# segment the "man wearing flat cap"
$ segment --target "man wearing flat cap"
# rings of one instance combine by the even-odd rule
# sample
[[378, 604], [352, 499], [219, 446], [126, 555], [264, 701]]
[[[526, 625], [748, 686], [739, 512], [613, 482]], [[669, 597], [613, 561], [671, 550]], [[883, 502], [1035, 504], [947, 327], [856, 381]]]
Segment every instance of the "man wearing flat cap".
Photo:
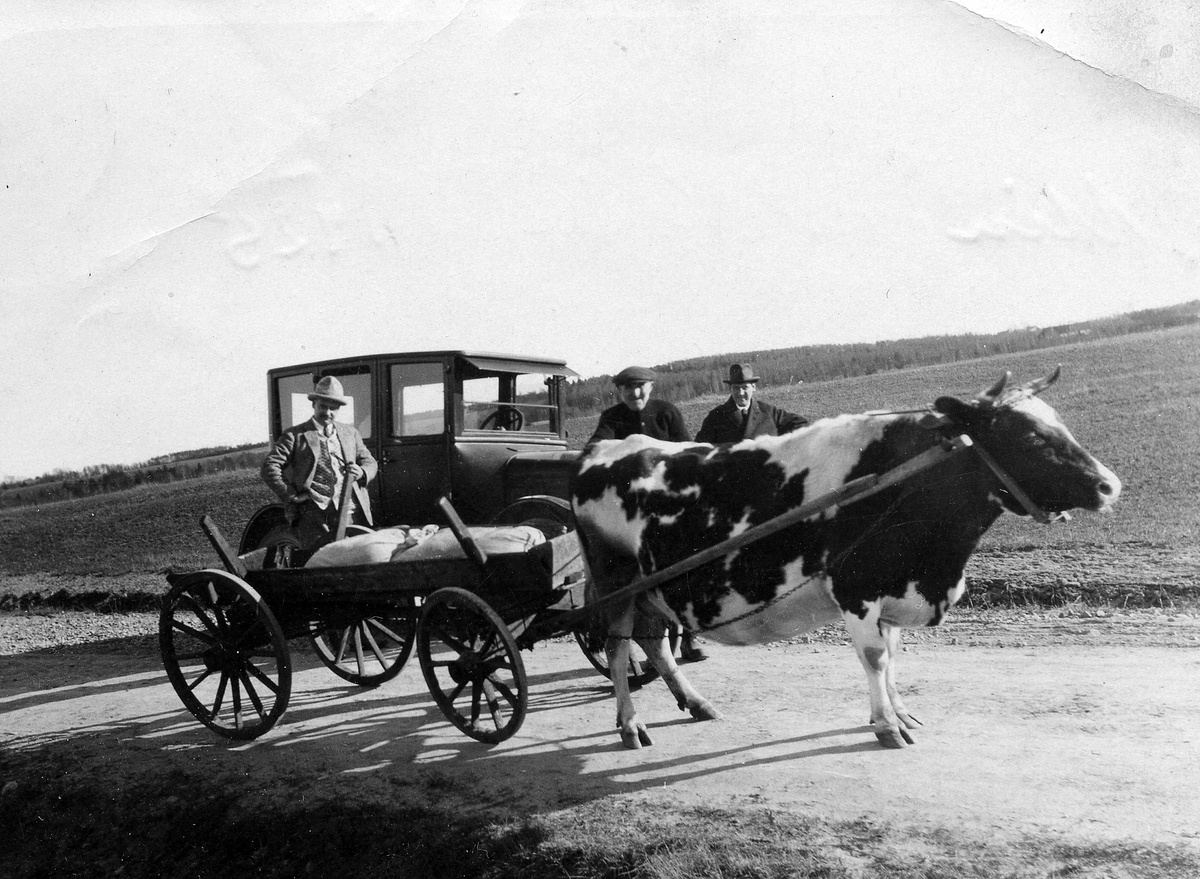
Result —
[[[645, 367], [631, 366], [622, 370], [612, 379], [621, 397], [621, 402], [603, 411], [596, 429], [588, 443], [606, 439], [624, 439], [632, 435], [641, 434], [669, 442], [690, 442], [690, 437], [680, 411], [670, 402], [650, 399], [656, 374]], [[693, 633], [682, 628], [680, 640], [681, 661], [698, 662], [708, 658], [706, 653], [695, 644]]]
[[285, 430], [268, 455], [261, 469], [261, 478], [283, 502], [285, 517], [295, 530], [303, 549], [315, 549], [331, 541], [336, 534], [340, 513], [339, 507], [345, 478], [354, 481], [349, 502], [353, 507], [351, 522], [368, 525], [372, 522], [367, 486], [377, 473], [377, 463], [366, 447], [359, 432], [353, 425], [337, 422], [335, 417], [338, 410], [349, 401], [339, 381], [330, 375], [320, 379], [308, 397], [313, 405], [313, 415], [309, 420]]
[[753, 437], [781, 435], [795, 430], [808, 423], [807, 418], [778, 408], [755, 398], [756, 386], [760, 379], [755, 373], [752, 365], [736, 363], [730, 366], [729, 378], [723, 382], [730, 387], [730, 398], [707, 413], [695, 441], [715, 444], [730, 443]]
[[632, 366], [622, 370], [613, 379], [622, 401], [603, 411], [589, 443], [604, 439], [624, 439], [631, 435], [640, 434], [671, 442], [687, 442], [691, 439], [680, 411], [670, 402], [651, 399], [656, 373], [644, 367]]

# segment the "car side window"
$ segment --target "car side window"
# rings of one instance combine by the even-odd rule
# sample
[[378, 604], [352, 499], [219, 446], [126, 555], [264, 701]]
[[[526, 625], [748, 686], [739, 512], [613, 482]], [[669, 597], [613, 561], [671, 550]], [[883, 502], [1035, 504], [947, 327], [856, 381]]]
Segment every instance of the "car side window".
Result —
[[[324, 371], [321, 375], [330, 375], [338, 378], [349, 401], [335, 412], [335, 421], [354, 425], [365, 440], [372, 436], [372, 396], [370, 371], [367, 367], [357, 366], [349, 369]], [[283, 429], [302, 423], [313, 415], [312, 402], [307, 398], [314, 388], [314, 377], [310, 372], [297, 375], [283, 376], [277, 379], [277, 398], [280, 406], [279, 423]]]
[[442, 364], [438, 362], [393, 364], [390, 368], [390, 388], [392, 413], [391, 436], [403, 437], [437, 435], [443, 433], [445, 421], [445, 407]]

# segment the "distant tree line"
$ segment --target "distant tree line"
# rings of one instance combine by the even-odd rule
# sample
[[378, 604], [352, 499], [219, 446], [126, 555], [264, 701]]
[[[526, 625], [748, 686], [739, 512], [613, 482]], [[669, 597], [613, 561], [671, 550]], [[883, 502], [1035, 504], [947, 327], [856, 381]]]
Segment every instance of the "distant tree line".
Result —
[[[1048, 327], [1030, 327], [987, 335], [967, 334], [853, 344], [805, 346], [792, 348], [739, 352], [688, 359], [653, 367], [658, 374], [655, 395], [680, 403], [707, 394], [724, 392], [729, 363], [751, 363], [765, 385], [782, 385], [870, 375], [880, 372], [1048, 348], [1077, 342], [1200, 323], [1200, 299], [1179, 305], [1138, 311], [1114, 317]], [[37, 504], [136, 487], [143, 484], [166, 483], [205, 476], [224, 471], [259, 467], [266, 450], [262, 444], [249, 443], [234, 447], [211, 447], [159, 456], [139, 465], [93, 465], [78, 471], [57, 470], [36, 478], [0, 485], [0, 508]], [[563, 385], [565, 418], [593, 415], [619, 400], [607, 374]]]
[[266, 450], [261, 443], [249, 443], [234, 447], [214, 447], [159, 456], [137, 465], [90, 465], [77, 471], [57, 470], [45, 475], [0, 487], [0, 508], [45, 504], [56, 501], [127, 489], [147, 484], [163, 484], [225, 472], [260, 466]]
[[[1114, 317], [1049, 327], [1031, 327], [991, 334], [966, 334], [852, 344], [804, 346], [795, 348], [738, 352], [687, 359], [653, 367], [658, 374], [655, 395], [680, 403], [704, 394], [723, 393], [730, 363], [750, 363], [765, 385], [783, 385], [871, 375], [879, 372], [1022, 352], [1078, 342], [1200, 323], [1200, 299], [1179, 305], [1138, 311]], [[567, 384], [564, 388], [566, 418], [595, 414], [619, 400], [608, 374]]]

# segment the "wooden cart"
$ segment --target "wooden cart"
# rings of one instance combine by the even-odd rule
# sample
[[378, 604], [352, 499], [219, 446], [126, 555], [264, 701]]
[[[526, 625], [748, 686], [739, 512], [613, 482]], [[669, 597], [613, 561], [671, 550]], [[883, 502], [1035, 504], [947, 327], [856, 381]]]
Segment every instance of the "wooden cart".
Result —
[[229, 739], [253, 739], [271, 729], [288, 707], [292, 683], [291, 639], [307, 637], [320, 660], [337, 675], [362, 686], [374, 686], [396, 677], [416, 646], [421, 669], [435, 702], [449, 720], [465, 734], [484, 742], [501, 742], [515, 733], [524, 719], [527, 704], [526, 677], [517, 642], [533, 621], [540, 621], [544, 631], [562, 632], [554, 617], [583, 604], [584, 568], [575, 532], [559, 534], [525, 552], [484, 555], [446, 503], [465, 556], [329, 568], [288, 568], [248, 570], [207, 516], [200, 523], [223, 561], [223, 568], [168, 574], [169, 587], [160, 616], [160, 648], [168, 677], [185, 706], [206, 726]]

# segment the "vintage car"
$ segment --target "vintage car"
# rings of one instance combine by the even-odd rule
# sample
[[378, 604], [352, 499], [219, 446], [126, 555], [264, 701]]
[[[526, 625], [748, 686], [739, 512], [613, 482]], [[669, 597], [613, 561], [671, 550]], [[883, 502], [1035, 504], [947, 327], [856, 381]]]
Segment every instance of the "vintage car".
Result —
[[[354, 424], [379, 464], [378, 474], [369, 487], [375, 526], [444, 524], [436, 502], [445, 495], [468, 524], [536, 522], [551, 529], [569, 526], [568, 473], [578, 453], [568, 450], [561, 400], [562, 382], [576, 374], [560, 360], [457, 350], [383, 354], [308, 363], [268, 371], [269, 429], [273, 440], [287, 427], [306, 421], [313, 412], [308, 396], [317, 380], [328, 375], [338, 378], [350, 402], [338, 411], [338, 420]], [[286, 541], [290, 533], [279, 502], [258, 509], [243, 529], [239, 553]]]

